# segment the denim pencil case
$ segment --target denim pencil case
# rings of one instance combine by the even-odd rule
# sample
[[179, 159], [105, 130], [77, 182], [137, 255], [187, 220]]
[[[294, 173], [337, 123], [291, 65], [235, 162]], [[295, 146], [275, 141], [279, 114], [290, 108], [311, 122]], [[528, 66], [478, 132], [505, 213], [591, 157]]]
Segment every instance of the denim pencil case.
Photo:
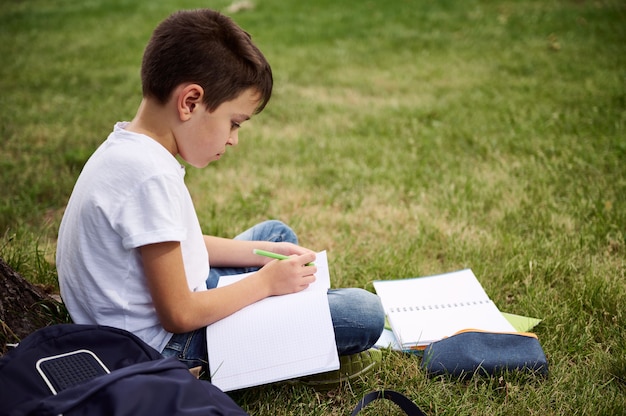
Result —
[[548, 376], [548, 365], [546, 357], [536, 335], [532, 333], [499, 333], [476, 330], [466, 330], [432, 343], [424, 351], [421, 366], [429, 375], [434, 376], [446, 374], [461, 378], [470, 377], [474, 374], [492, 375], [500, 372], [518, 370]]

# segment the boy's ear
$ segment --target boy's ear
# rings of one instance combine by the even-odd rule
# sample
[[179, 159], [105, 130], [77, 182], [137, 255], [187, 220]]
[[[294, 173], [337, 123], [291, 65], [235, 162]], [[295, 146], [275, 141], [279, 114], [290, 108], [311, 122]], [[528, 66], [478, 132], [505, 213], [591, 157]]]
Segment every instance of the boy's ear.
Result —
[[197, 84], [189, 84], [181, 88], [177, 96], [177, 110], [181, 121], [187, 121], [202, 102], [204, 91], [202, 87]]

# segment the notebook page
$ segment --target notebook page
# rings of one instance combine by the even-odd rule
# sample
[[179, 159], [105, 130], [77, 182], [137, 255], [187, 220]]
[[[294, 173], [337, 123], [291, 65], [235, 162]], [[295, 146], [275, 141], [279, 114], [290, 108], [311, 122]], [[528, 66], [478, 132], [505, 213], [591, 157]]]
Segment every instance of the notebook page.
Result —
[[239, 311], [207, 327], [207, 342], [209, 363], [212, 383], [224, 391], [229, 391], [293, 378], [338, 369], [339, 363], [327, 295], [330, 280], [325, 252], [319, 253], [315, 261], [318, 268], [316, 286], [311, 285], [307, 290], [294, 294], [266, 298]]
[[466, 270], [434, 276], [419, 278], [379, 281], [374, 282], [375, 289], [380, 298], [395, 336], [404, 348], [425, 345], [451, 335], [460, 330], [471, 328], [497, 332], [515, 332], [514, 328], [502, 315], [496, 306], [489, 298], [471, 270]]

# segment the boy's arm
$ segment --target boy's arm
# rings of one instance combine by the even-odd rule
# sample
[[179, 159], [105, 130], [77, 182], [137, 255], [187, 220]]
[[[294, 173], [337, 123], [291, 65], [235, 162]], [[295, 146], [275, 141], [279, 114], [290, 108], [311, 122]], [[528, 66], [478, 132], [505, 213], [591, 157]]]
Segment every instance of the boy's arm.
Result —
[[312, 250], [287, 242], [251, 241], [237, 240], [205, 235], [204, 238], [209, 255], [210, 265], [213, 267], [249, 267], [262, 266], [272, 261], [269, 258], [257, 255], [253, 253], [253, 249], [260, 249], [270, 251], [289, 256], [292, 255], [301, 255], [307, 253], [314, 253]]
[[148, 285], [158, 317], [163, 327], [168, 331], [174, 333], [188, 332], [213, 323], [257, 301], [269, 296], [298, 292], [304, 289], [315, 280], [314, 274], [318, 269], [314, 266], [305, 266], [316, 258], [314, 253], [307, 253], [284, 260], [271, 260], [268, 264], [248, 278], [224, 287], [198, 292], [189, 291], [184, 268], [180, 242], [164, 242], [139, 247]]

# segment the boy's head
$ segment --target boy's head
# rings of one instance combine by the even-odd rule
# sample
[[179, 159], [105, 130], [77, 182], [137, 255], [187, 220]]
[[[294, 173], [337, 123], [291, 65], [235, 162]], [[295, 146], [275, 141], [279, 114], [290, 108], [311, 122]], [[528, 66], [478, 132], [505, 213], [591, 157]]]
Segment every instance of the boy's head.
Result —
[[251, 37], [229, 18], [215, 11], [206, 9], [175, 12], [157, 26], [145, 50], [141, 70], [143, 96], [164, 104], [168, 101], [175, 88], [184, 83], [192, 83], [200, 85], [204, 90], [203, 102], [211, 112], [224, 102], [232, 100], [250, 88], [256, 89], [260, 96], [260, 103], [256, 111], [261, 112], [269, 100], [272, 92], [273, 80], [270, 66], [261, 52], [251, 41]]

